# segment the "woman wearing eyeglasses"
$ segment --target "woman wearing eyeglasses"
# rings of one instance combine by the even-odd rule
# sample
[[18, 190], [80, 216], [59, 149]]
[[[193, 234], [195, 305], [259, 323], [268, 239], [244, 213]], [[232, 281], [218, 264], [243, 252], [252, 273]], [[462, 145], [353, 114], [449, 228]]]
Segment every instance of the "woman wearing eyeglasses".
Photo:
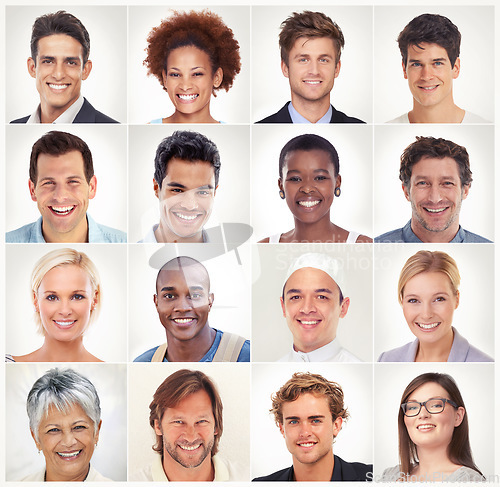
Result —
[[469, 440], [467, 412], [459, 389], [451, 376], [439, 373], [425, 373], [415, 378], [406, 388], [402, 396], [398, 419], [400, 465], [384, 470], [381, 481], [387, 482], [398, 481], [412, 481], [427, 482], [432, 481], [447, 482], [484, 481], [485, 479], [473, 460]]
[[445, 252], [421, 250], [409, 258], [401, 271], [398, 284], [398, 297], [409, 329], [417, 339], [402, 346], [382, 353], [377, 361], [381, 362], [493, 362], [491, 357], [469, 343], [452, 325], [454, 312], [459, 304], [459, 295], [460, 274], [455, 260]]

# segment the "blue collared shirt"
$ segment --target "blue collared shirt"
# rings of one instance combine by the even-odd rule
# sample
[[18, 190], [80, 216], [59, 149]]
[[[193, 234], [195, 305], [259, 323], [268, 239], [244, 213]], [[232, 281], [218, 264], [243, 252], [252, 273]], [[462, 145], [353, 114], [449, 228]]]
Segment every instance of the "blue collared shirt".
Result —
[[[411, 228], [411, 220], [403, 227], [383, 234], [375, 238], [375, 243], [423, 243], [414, 233]], [[492, 243], [491, 241], [483, 237], [468, 231], [459, 226], [459, 230], [453, 239], [448, 243]]]
[[[96, 223], [87, 212], [88, 232], [89, 243], [127, 243], [126, 234], [119, 230]], [[45, 243], [42, 231], [42, 216], [35, 222], [31, 223], [12, 231], [6, 233], [6, 243]]]
[[[311, 124], [311, 122], [305, 118], [294, 108], [292, 103], [290, 102], [288, 106], [288, 110], [292, 120], [292, 123], [304, 123]], [[329, 108], [325, 115], [319, 119], [316, 123], [321, 124], [329, 124], [332, 117], [333, 110], [332, 105], [329, 105]]]

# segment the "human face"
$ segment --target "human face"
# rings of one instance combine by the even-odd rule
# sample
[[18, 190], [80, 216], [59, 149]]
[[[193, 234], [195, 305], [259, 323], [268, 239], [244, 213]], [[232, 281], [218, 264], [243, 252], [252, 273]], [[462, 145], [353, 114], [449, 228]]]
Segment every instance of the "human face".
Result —
[[209, 289], [209, 279], [205, 269], [200, 265], [195, 264], [182, 266], [177, 269], [163, 270], [159, 274], [157, 282], [157, 294], [153, 297], [160, 320], [166, 331], [168, 341], [179, 340], [184, 341], [194, 339], [208, 324], [208, 317], [213, 301], [213, 295]]
[[161, 233], [159, 241], [172, 242], [182, 239], [195, 238], [201, 242], [201, 233], [204, 225], [209, 219], [212, 209], [216, 190], [214, 169], [211, 163], [206, 161], [187, 161], [173, 157], [168, 163], [166, 175], [160, 189], [158, 184], [154, 180], [154, 190], [160, 204], [160, 225]]
[[38, 42], [38, 49], [36, 60], [28, 59], [28, 70], [31, 76], [36, 79], [36, 88], [40, 95], [42, 118], [42, 123], [51, 123], [65, 111], [79, 98], [81, 89], [81, 82], [89, 76], [92, 66], [91, 61], [87, 61], [84, 66], [81, 44], [71, 36], [64, 34], [55, 34], [41, 38]]
[[166, 409], [160, 422], [155, 419], [154, 426], [156, 434], [162, 436], [164, 463], [175, 463], [185, 468], [194, 468], [199, 467], [205, 462], [211, 462], [211, 452], [214, 445], [215, 435], [218, 434], [215, 423], [210, 396], [204, 389], [183, 398], [175, 407]]
[[416, 235], [424, 242], [450, 242], [459, 230], [459, 216], [462, 202], [467, 196], [469, 192], [469, 185], [462, 186], [459, 173], [458, 165], [454, 159], [446, 157], [440, 159], [427, 157], [422, 159], [413, 166], [409, 187], [403, 186], [403, 190], [406, 198], [412, 205], [412, 228]]
[[322, 270], [307, 267], [295, 271], [289, 278], [285, 285], [284, 295], [281, 299], [282, 310], [288, 326], [293, 336], [294, 348], [299, 351], [308, 352], [315, 350], [331, 342], [336, 336], [339, 318], [343, 318], [347, 313], [350, 298], [346, 298], [340, 303], [339, 287], [333, 279]]
[[283, 424], [279, 425], [281, 433], [285, 439], [287, 448], [293, 457], [293, 462], [310, 465], [318, 463], [329, 456], [333, 455], [332, 450], [333, 441], [341, 429], [342, 418], [337, 418], [333, 421], [327, 398], [309, 393], [304, 393], [294, 401], [284, 403], [282, 408], [283, 416]]
[[281, 65], [284, 76], [289, 79], [293, 103], [295, 97], [298, 102], [303, 101], [313, 102], [329, 100], [331, 91], [334, 84], [334, 79], [338, 76], [340, 69], [340, 61], [336, 64], [336, 59], [337, 53], [332, 39], [325, 37], [310, 38], [308, 37], [300, 37], [296, 41], [289, 54], [288, 65], [282, 61]]
[[223, 77], [222, 69], [218, 68], [214, 74], [209, 55], [205, 52], [193, 46], [184, 46], [173, 50], [167, 57], [167, 69], [163, 73], [163, 83], [176, 110], [186, 115], [194, 115], [205, 116], [209, 115], [209, 106], [213, 88], [217, 88], [221, 84]]
[[86, 271], [77, 265], [69, 264], [51, 268], [43, 278], [37, 292], [34, 296], [35, 309], [39, 314], [45, 336], [60, 341], [70, 341], [80, 338], [87, 329], [91, 313], [98, 301], [97, 291], [93, 291], [90, 279]]
[[38, 430], [38, 442], [32, 431], [37, 448], [43, 452], [46, 462], [46, 481], [84, 481], [88, 473], [94, 449], [98, 442], [101, 423], [99, 423], [96, 433], [94, 422], [89, 418], [80, 405], [74, 403], [67, 414], [60, 411], [55, 406], [50, 406], [47, 415], [40, 422]]
[[284, 181], [279, 180], [279, 187], [285, 194], [288, 207], [296, 219], [305, 223], [314, 223], [325, 217], [330, 220], [330, 207], [333, 201], [335, 188], [341, 185], [341, 176], [335, 174], [335, 169], [328, 153], [322, 150], [315, 149], [308, 151], [296, 150], [287, 155], [283, 169]]
[[88, 237], [87, 232], [88, 228], [86, 214], [89, 202], [96, 195], [96, 179], [94, 175], [87, 183], [85, 176], [83, 158], [79, 151], [72, 151], [65, 154], [56, 156], [45, 154], [39, 154], [37, 162], [37, 179], [36, 186], [30, 179], [29, 187], [32, 200], [36, 202], [43, 219], [42, 229], [44, 237], [47, 242], [86, 242]]
[[402, 306], [404, 315], [411, 332], [423, 343], [433, 344], [448, 340], [453, 334], [452, 328], [453, 314], [459, 303], [459, 294], [454, 292], [450, 280], [447, 275], [442, 272], [422, 272], [409, 280], [403, 290]]
[[403, 67], [404, 76], [408, 81], [409, 87], [414, 99], [414, 103], [426, 107], [445, 106], [453, 104], [453, 96], [452, 92], [453, 84], [453, 80], [458, 77], [460, 69], [460, 60], [457, 58], [454, 65], [452, 66], [446, 50], [442, 47], [436, 44], [430, 43], [423, 43], [418, 47], [413, 45], [408, 47], [408, 56], [407, 65]]
[[[455, 427], [459, 426], [463, 419], [465, 411], [463, 407], [455, 408], [446, 402], [443, 412], [436, 414], [430, 414], [425, 407], [422, 407], [420, 412], [417, 416], [411, 417], [404, 416], [404, 421], [410, 438], [417, 447], [417, 450], [424, 449], [434, 449], [438, 448], [445, 451], [450, 443]], [[424, 402], [432, 398], [438, 398], [451, 399], [445, 388], [434, 382], [428, 382], [417, 388], [408, 398], [405, 402], [412, 401]]]

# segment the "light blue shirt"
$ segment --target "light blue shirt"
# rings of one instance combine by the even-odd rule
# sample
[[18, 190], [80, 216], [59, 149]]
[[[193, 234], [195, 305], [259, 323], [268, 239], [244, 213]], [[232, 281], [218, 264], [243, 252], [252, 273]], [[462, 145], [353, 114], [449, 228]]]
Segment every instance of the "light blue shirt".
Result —
[[[414, 233], [411, 228], [411, 219], [404, 227], [386, 233], [379, 236], [374, 239], [376, 243], [423, 243]], [[491, 241], [483, 237], [468, 231], [464, 229], [460, 226], [458, 231], [454, 238], [448, 243], [492, 243]]]
[[[87, 212], [88, 232], [89, 243], [127, 243], [126, 233], [119, 230], [96, 223]], [[6, 233], [6, 243], [45, 243], [42, 231], [42, 216], [35, 222], [31, 223], [12, 231]]]
[[[288, 106], [288, 110], [292, 120], [292, 123], [304, 123], [311, 124], [311, 122], [305, 118], [294, 108], [292, 103], [290, 102]], [[320, 124], [329, 124], [331, 120], [333, 111], [332, 105], [330, 105], [328, 110], [323, 117], [322, 117], [315, 123]]]

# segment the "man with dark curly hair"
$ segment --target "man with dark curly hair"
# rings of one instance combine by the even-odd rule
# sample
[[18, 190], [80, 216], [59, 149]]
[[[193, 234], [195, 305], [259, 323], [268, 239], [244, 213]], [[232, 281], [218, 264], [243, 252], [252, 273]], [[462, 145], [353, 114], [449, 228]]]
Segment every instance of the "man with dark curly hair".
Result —
[[88, 32], [79, 19], [63, 10], [58, 12], [44, 15], [36, 19], [32, 29], [31, 46], [31, 56], [28, 60], [28, 70], [30, 75], [36, 79], [36, 87], [40, 97], [40, 104], [32, 115], [14, 120], [10, 123], [118, 123], [117, 121], [98, 111], [81, 94], [81, 84], [91, 74], [92, 62], [89, 58], [90, 40]]
[[372, 477], [372, 465], [356, 462], [347, 462], [333, 454], [333, 444], [342, 427], [343, 422], [350, 416], [344, 404], [344, 395], [340, 385], [330, 381], [318, 374], [296, 372], [272, 397], [272, 407], [270, 411], [274, 416], [275, 422], [284, 438], [288, 449], [294, 459], [292, 466], [269, 475], [253, 479], [253, 481], [369, 481]]
[[305, 11], [301, 13], [295, 12], [281, 24], [281, 32], [279, 36], [279, 42], [281, 54], [281, 66], [283, 74], [289, 81], [291, 93], [291, 100], [276, 113], [256, 123], [365, 123], [360, 120], [337, 110], [330, 103], [330, 93], [339, 74], [341, 65], [340, 61], [341, 51], [344, 45], [344, 36], [339, 26], [323, 13], [319, 12]]

